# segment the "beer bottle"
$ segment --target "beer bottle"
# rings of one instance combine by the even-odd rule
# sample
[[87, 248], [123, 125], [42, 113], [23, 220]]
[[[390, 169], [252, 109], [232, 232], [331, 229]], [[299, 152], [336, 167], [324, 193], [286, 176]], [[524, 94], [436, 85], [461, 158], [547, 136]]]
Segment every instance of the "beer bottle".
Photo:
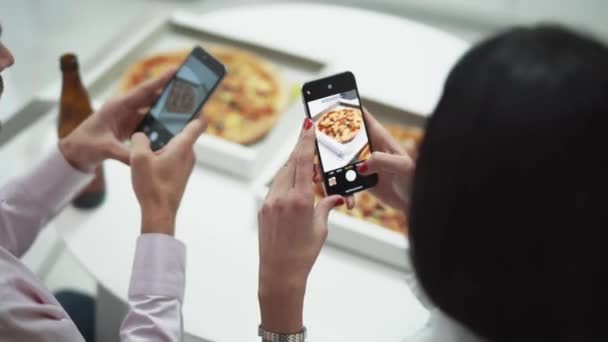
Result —
[[[73, 54], [69, 53], [61, 56], [60, 61], [60, 65], [62, 73], [62, 84], [58, 130], [59, 138], [65, 137], [86, 119], [93, 112], [88, 93], [82, 83], [80, 78], [77, 57]], [[76, 208], [87, 209], [96, 207], [101, 204], [105, 197], [105, 181], [101, 164], [95, 171], [95, 177], [87, 187], [74, 199], [72, 203]]]

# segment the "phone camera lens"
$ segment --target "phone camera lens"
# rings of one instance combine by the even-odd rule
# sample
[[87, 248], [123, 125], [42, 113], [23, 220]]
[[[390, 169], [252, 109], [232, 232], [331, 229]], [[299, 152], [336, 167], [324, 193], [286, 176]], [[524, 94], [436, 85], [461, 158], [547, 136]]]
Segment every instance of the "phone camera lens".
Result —
[[333, 85], [332, 84], [328, 84], [328, 89], [332, 89], [333, 87]]

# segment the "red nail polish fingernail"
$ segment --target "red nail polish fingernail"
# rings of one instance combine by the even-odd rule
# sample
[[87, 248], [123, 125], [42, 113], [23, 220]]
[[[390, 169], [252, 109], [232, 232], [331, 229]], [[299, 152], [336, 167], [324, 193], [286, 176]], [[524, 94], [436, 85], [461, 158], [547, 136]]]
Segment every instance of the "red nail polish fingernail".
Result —
[[367, 164], [363, 163], [358, 166], [357, 171], [360, 173], [365, 173], [368, 169], [368, 168]]
[[340, 206], [344, 204], [345, 202], [343, 198], [341, 197], [337, 199], [335, 203], [335, 206]]
[[304, 121], [304, 123], [303, 127], [307, 130], [311, 128], [313, 124], [312, 120], [308, 118], [307, 117]]

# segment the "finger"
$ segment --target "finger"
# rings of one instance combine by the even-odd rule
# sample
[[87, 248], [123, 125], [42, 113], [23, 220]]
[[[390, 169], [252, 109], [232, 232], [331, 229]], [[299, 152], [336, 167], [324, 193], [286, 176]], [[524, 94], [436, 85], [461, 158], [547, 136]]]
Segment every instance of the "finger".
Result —
[[171, 68], [159, 77], [155, 79], [144, 82], [128, 93], [124, 99], [125, 102], [129, 107], [138, 109], [138, 108], [150, 106], [159, 96], [159, 91], [162, 90], [175, 74], [176, 70], [175, 68]]
[[130, 159], [130, 163], [133, 163], [134, 159], [139, 157], [146, 156], [153, 153], [151, 149], [149, 140], [145, 134], [140, 132], [137, 132], [132, 136], [131, 141], [132, 141], [131, 148]]
[[321, 183], [323, 180], [323, 172], [322, 172], [320, 167], [319, 164], [315, 164], [313, 167], [313, 182], [316, 183]]
[[305, 126], [306, 128], [308, 117], [304, 121], [304, 126], [301, 131], [298, 139], [295, 146], [290, 154], [288, 159], [283, 168], [286, 174], [286, 180], [290, 183], [286, 184], [290, 187], [288, 188], [293, 188], [295, 184], [295, 176], [297, 163], [297, 159], [300, 152], [301, 146], [301, 142], [306, 130]]
[[363, 114], [366, 125], [370, 130], [370, 131], [374, 132], [388, 135], [389, 133], [381, 123], [375, 119], [375, 118], [364, 106], [363, 108]]
[[121, 143], [117, 141], [113, 142], [109, 150], [109, 158], [117, 160], [127, 165], [130, 165], [130, 152], [128, 148], [122, 143]]
[[383, 128], [382, 124], [379, 123], [367, 109], [368, 108], [363, 107], [363, 115], [366, 123], [369, 128], [369, 126], [374, 127], [381, 127]]
[[143, 117], [144, 116], [149, 112], [151, 108], [150, 106], [145, 106], [147, 107], [142, 107], [138, 109], [137, 110], [137, 114]]
[[199, 116], [190, 122], [182, 131], [179, 135], [183, 141], [187, 144], [192, 145], [196, 142], [206, 129], [208, 122], [204, 117]]
[[[298, 149], [298, 143], [296, 143], [286, 162], [279, 170], [274, 178], [269, 194], [269, 199], [273, 199], [283, 195], [293, 188], [294, 184], [295, 162], [296, 156]], [[300, 141], [301, 135], [298, 141]]]
[[147, 107], [143, 107], [136, 109], [134, 114], [129, 116], [128, 119], [128, 123], [125, 127], [138, 127], [149, 112], [151, 108], [150, 106], [145, 106]]
[[297, 192], [311, 192], [311, 179], [313, 178], [314, 170], [315, 136], [315, 132], [313, 128], [314, 124], [309, 118], [306, 118], [304, 123], [300, 140], [296, 149], [297, 150], [295, 160], [296, 165], [295, 170], [295, 188]]
[[320, 227], [326, 227], [329, 213], [333, 208], [343, 205], [345, 202], [344, 198], [338, 195], [333, 195], [324, 198], [320, 200], [317, 204], [315, 208], [314, 216], [315, 224], [314, 223], [315, 228]]
[[290, 173], [288, 169], [288, 165], [286, 164], [280, 168], [274, 178], [268, 194], [267, 196], [267, 200], [272, 201], [277, 198], [282, 196], [286, 193], [292, 188], [293, 184], [293, 177]]
[[414, 163], [411, 157], [407, 154], [399, 155], [392, 154], [376, 151], [364, 162], [358, 166], [357, 170], [359, 174], [366, 175], [382, 172], [406, 175], [410, 174], [414, 167]]
[[[297, 155], [298, 155], [300, 146], [300, 142], [302, 139], [305, 129], [303, 128], [301, 132], [297, 142], [288, 159], [278, 172], [273, 181], [268, 197], [269, 199], [273, 199], [281, 196], [294, 187], [295, 172]], [[306, 125], [306, 118], [303, 124]]]
[[350, 210], [354, 208], [356, 203], [355, 197], [351, 195], [352, 196], [348, 196], [345, 198], [346, 202], [346, 208]]
[[372, 114], [364, 107], [363, 110], [363, 115], [365, 120], [366, 126], [370, 135], [370, 139], [376, 149], [380, 151], [398, 153], [402, 153], [404, 152], [400, 145], [396, 141], [390, 134], [384, 126], [374, 118]]
[[205, 132], [208, 126], [209, 121], [206, 116], [202, 115], [202, 110], [195, 119], [192, 120], [197, 120], [202, 123], [202, 130], [199, 134], [199, 136]]
[[167, 145], [164, 145], [164, 146], [159, 149], [158, 149], [154, 151], [153, 152], [154, 155], [159, 156], [157, 155], [162, 155], [166, 149], [167, 147]]
[[173, 150], [171, 149], [182, 150], [186, 150], [191, 149], [194, 144], [206, 128], [206, 120], [202, 119], [195, 119], [186, 125], [186, 126], [180, 133], [171, 140], [167, 146], [167, 150]]

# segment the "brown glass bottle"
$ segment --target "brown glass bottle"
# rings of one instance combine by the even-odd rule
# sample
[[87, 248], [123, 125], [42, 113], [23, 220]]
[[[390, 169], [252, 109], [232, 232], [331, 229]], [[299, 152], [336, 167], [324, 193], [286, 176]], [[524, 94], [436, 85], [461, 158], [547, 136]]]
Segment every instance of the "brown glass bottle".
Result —
[[[69, 53], [61, 56], [60, 61], [61, 70], [63, 76], [58, 127], [59, 138], [65, 137], [86, 119], [93, 112], [88, 93], [82, 84], [79, 73], [78, 61], [75, 55]], [[105, 183], [103, 171], [101, 164], [95, 171], [95, 177], [87, 187], [73, 200], [72, 204], [77, 208], [88, 209], [96, 207], [102, 203], [105, 197]]]

